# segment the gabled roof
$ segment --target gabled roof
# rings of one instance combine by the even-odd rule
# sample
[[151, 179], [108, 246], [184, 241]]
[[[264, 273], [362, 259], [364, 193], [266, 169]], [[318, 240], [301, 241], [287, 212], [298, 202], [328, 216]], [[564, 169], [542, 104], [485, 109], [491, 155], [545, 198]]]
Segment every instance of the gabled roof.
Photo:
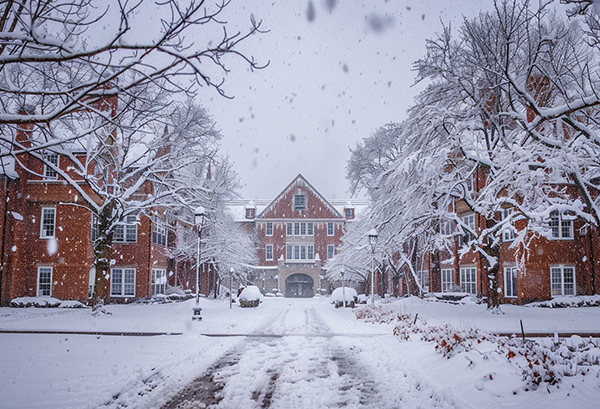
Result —
[[332, 218], [343, 218], [342, 214], [326, 199], [299, 173], [298, 176], [273, 200], [271, 202], [257, 217], [257, 219], [268, 217], [269, 213], [273, 211], [277, 205], [285, 196], [289, 195], [292, 190], [296, 188], [304, 188], [311, 192], [316, 198], [322, 202], [322, 206], [321, 210], [324, 208], [330, 213]]

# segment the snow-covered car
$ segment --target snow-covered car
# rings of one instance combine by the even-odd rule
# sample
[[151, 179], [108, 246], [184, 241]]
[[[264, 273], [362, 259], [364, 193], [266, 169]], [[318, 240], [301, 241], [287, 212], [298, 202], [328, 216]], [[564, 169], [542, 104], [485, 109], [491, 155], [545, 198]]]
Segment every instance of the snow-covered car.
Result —
[[247, 286], [240, 293], [238, 298], [240, 306], [245, 308], [248, 307], [257, 307], [263, 299], [263, 296], [258, 287], [254, 286]]
[[343, 288], [339, 287], [334, 290], [328, 300], [338, 308], [344, 305], [344, 294], [345, 296], [345, 303], [346, 307], [352, 307], [352, 308], [356, 305], [357, 301], [357, 293], [355, 289], [348, 287]]

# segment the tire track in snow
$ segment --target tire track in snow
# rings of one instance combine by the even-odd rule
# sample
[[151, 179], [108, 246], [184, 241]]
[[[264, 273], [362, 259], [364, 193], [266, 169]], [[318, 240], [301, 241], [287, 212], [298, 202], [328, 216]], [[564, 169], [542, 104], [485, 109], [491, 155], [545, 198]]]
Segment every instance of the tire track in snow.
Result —
[[[281, 312], [267, 325], [246, 340], [244, 344], [221, 359], [203, 375], [195, 380], [163, 407], [163, 409], [215, 408], [271, 408], [275, 409], [356, 407], [377, 408], [419, 407], [444, 408], [453, 407], [440, 394], [387, 363], [385, 369], [366, 361], [362, 353], [366, 350], [369, 340], [355, 340], [340, 343], [340, 338], [332, 333], [313, 308], [296, 308]], [[401, 378], [397, 386], [392, 382], [381, 382], [382, 374], [376, 373], [382, 370], [397, 372], [390, 376]]]

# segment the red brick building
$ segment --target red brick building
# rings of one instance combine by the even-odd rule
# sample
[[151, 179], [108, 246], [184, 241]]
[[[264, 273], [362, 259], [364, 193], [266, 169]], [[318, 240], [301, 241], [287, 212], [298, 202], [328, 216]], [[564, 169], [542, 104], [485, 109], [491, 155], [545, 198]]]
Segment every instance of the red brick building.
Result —
[[[1, 285], [0, 300], [3, 306], [16, 297], [52, 296], [59, 299], [88, 300], [95, 273], [92, 248], [94, 230], [92, 213], [83, 203], [76, 190], [58, 175], [56, 171], [26, 152], [17, 155], [17, 162], [4, 157], [0, 171], [0, 189], [4, 196], [0, 203], [0, 251]], [[159, 208], [150, 213], [129, 217], [115, 231], [111, 253], [110, 297], [115, 301], [149, 297], [158, 293], [164, 294], [168, 286], [195, 290], [195, 262], [184, 257], [177, 258], [169, 255], [169, 250], [176, 246], [179, 232], [188, 230], [188, 234], [196, 234], [193, 227], [178, 220], [169, 220]], [[78, 178], [71, 170], [73, 163], [69, 157], [53, 154], [52, 162], [73, 178]], [[203, 266], [200, 293], [208, 294], [215, 278], [208, 266]], [[80, 177], [81, 187], [89, 197], [95, 197], [92, 191]], [[86, 161], [86, 152], [71, 152], [75, 160]], [[152, 194], [152, 185], [146, 184], [139, 195]]]
[[[598, 230], [587, 225], [583, 220], [570, 215], [553, 212], [548, 220], [548, 237], [536, 235], [528, 229], [527, 220], [521, 220], [502, 232], [502, 242], [500, 246], [498, 284], [501, 303], [519, 304], [550, 299], [559, 296], [594, 295], [599, 294], [600, 275], [600, 239]], [[453, 239], [452, 251], [424, 252], [419, 262], [418, 277], [424, 277], [422, 283], [430, 292], [464, 292], [485, 296], [489, 295], [488, 265], [484, 257], [478, 253], [459, 251], [469, 237], [458, 236]], [[486, 226], [486, 218], [472, 211], [463, 201], [455, 201], [454, 210], [464, 223], [480, 233]], [[480, 175], [473, 178], [473, 192], [481, 190], [484, 179], [483, 170], [479, 168]], [[404, 294], [414, 280], [406, 273], [399, 288]], [[524, 234], [527, 245], [515, 244], [516, 234]], [[442, 234], [451, 234], [454, 227], [449, 224], [441, 226]], [[497, 216], [504, 219], [511, 210], [507, 209]], [[572, 186], [565, 184], [565, 189], [571, 189], [573, 198], [577, 195]]]
[[329, 284], [325, 281], [322, 267], [326, 260], [333, 257], [338, 251], [347, 221], [355, 218], [355, 206], [348, 203], [331, 202], [324, 198], [302, 175], [298, 175], [273, 201], [256, 201], [230, 202], [230, 208], [238, 214], [237, 220], [243, 225], [248, 233], [254, 235], [259, 264], [250, 270], [251, 281], [266, 293], [280, 291], [285, 297], [311, 297], [316, 293], [328, 291]]

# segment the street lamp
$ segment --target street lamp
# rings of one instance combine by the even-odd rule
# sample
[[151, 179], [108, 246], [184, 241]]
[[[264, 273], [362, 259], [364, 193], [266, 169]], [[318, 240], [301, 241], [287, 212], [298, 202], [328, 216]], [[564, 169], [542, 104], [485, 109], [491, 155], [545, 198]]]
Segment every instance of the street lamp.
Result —
[[232, 279], [234, 272], [234, 268], [230, 268], [229, 273], [230, 271], [230, 277], [229, 284], [230, 290], [229, 288], [229, 292], [230, 310], [232, 307]]
[[[200, 271], [201, 249], [201, 238], [203, 226], [204, 226], [206, 213], [204, 207], [200, 206], [195, 209], [194, 216], [195, 224], [197, 228], [198, 233], [197, 242], [197, 252], [196, 275], [196, 308], [199, 304], [199, 281]], [[194, 310], [194, 314], [196, 315], [196, 310]]]
[[378, 237], [377, 232], [374, 227], [368, 234], [369, 243], [371, 248], [371, 304], [374, 305], [374, 282], [375, 278], [374, 265], [374, 257], [375, 247], [377, 243]]
[[346, 307], [345, 290], [344, 278], [345, 270], [343, 267], [340, 272], [342, 284], [343, 303], [344, 308]]

